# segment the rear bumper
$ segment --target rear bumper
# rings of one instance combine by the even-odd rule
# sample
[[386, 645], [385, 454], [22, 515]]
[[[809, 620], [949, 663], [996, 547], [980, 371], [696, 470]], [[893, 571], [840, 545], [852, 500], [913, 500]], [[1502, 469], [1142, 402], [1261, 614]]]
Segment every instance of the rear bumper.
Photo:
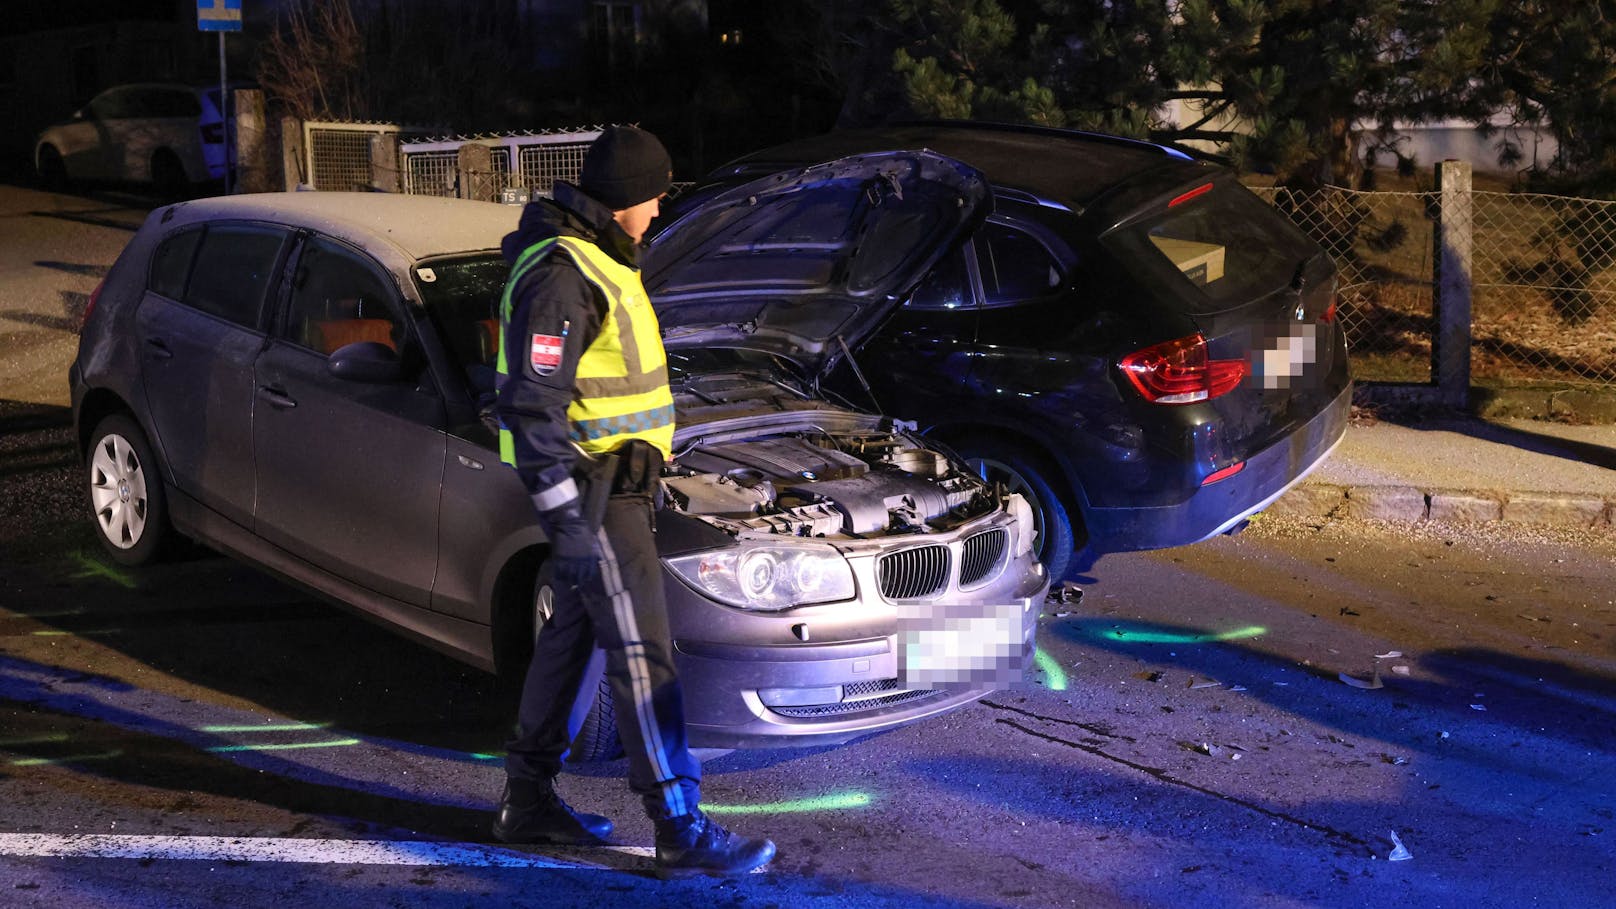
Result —
[[1264, 508], [1307, 476], [1343, 438], [1350, 413], [1352, 391], [1350, 383], [1314, 418], [1290, 436], [1246, 460], [1244, 470], [1230, 478], [1200, 488], [1182, 502], [1164, 506], [1132, 508], [1090, 508], [1084, 515], [1089, 537], [1098, 550], [1114, 552], [1155, 549], [1192, 544], [1227, 531]]

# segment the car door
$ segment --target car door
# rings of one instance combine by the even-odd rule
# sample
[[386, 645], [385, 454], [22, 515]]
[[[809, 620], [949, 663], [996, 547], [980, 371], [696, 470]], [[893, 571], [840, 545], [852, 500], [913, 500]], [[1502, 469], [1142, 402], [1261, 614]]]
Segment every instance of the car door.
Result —
[[243, 527], [251, 527], [255, 488], [253, 465], [254, 363], [265, 342], [264, 305], [290, 243], [290, 231], [259, 224], [218, 223], [177, 232], [158, 243], [149, 273], [148, 288], [135, 315], [142, 383], [156, 441], [175, 489]]
[[73, 116], [72, 121], [58, 128], [56, 135], [67, 174], [73, 179], [98, 180], [113, 177], [112, 164], [114, 139], [110, 127], [121, 115], [122, 105], [127, 93], [125, 89], [113, 89], [98, 95]]
[[[282, 311], [256, 369], [256, 407], [253, 447], [258, 487], [254, 524], [256, 535], [342, 578], [404, 602], [426, 607], [436, 569], [439, 501], [446, 452], [444, 403], [428, 372], [396, 283], [374, 259], [334, 239], [308, 234], [300, 245], [282, 300]], [[375, 383], [339, 378], [330, 371], [330, 355], [346, 345], [367, 340], [393, 348], [403, 365], [403, 378]]]
[[855, 357], [873, 392], [875, 402], [867, 401], [856, 376], [849, 376], [847, 367], [837, 369], [835, 388], [851, 400], [900, 417], [933, 424], [958, 405], [959, 395], [970, 372], [972, 348], [977, 334], [978, 302], [972, 285], [970, 243], [942, 258], [909, 298]]

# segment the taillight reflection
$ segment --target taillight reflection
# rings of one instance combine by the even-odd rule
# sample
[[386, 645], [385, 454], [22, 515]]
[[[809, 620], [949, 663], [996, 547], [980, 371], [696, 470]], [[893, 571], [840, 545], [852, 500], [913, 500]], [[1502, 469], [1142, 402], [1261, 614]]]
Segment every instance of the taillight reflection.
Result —
[[1204, 336], [1196, 334], [1150, 346], [1122, 358], [1118, 364], [1122, 372], [1148, 402], [1160, 404], [1183, 404], [1209, 400], [1232, 391], [1251, 372], [1248, 360], [1211, 360]]

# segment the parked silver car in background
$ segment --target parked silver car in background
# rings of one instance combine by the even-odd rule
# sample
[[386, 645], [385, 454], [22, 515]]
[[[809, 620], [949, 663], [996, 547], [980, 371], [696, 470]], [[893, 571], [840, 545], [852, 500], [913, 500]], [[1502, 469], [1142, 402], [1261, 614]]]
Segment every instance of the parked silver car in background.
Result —
[[100, 93], [65, 122], [46, 128], [35, 142], [34, 163], [42, 182], [55, 189], [73, 180], [152, 184], [165, 194], [178, 196], [193, 186], [224, 178], [226, 171], [226, 123], [221, 115], [220, 92], [218, 86], [199, 88], [181, 84], [141, 83], [114, 87]]
[[[415, 196], [299, 192], [199, 200], [154, 211], [97, 291], [70, 376], [90, 513], [107, 552], [129, 564], [157, 557], [170, 526], [481, 667], [520, 670], [547, 609], [546, 543], [517, 475], [501, 465], [489, 417], [499, 295], [509, 268], [497, 251], [518, 210], [493, 204]], [[1015, 678], [1032, 655], [1034, 619], [1049, 582], [1034, 556], [1031, 508], [891, 418], [840, 407], [817, 394], [816, 362], [846, 353], [983, 214], [991, 198], [975, 171], [927, 152], [857, 158], [768, 178], [682, 219], [663, 233], [672, 254], [652, 256], [646, 282], [669, 295], [660, 309], [679, 421], [657, 534], [693, 744], [716, 747], [835, 743], [956, 708]], [[605, 757], [616, 746], [608, 699], [596, 700], [573, 754]]]

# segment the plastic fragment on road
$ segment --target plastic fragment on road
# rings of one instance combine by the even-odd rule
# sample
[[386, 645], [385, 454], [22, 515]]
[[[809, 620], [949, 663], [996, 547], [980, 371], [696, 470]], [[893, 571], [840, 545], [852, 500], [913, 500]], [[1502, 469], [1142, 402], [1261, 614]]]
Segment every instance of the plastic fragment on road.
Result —
[[1198, 681], [1191, 677], [1187, 686], [1190, 689], [1194, 690], [1210, 688], [1218, 688], [1223, 687], [1223, 683], [1218, 681], [1210, 680], [1204, 680]]
[[1473, 710], [1485, 712], [1488, 708], [1482, 704], [1471, 704], [1470, 707]]
[[1402, 676], [1409, 676], [1411, 671], [1409, 666], [1400, 664], [1392, 667], [1391, 670], [1394, 674]]
[[1062, 604], [1073, 605], [1080, 603], [1085, 592], [1077, 583], [1069, 581], [1063, 581], [1059, 587], [1051, 587], [1045, 599]]
[[1352, 687], [1368, 690], [1380, 689], [1384, 686], [1377, 666], [1371, 678], [1366, 680], [1349, 675], [1344, 672], [1338, 673], [1339, 680]]
[[1403, 656], [1402, 651], [1392, 650], [1385, 653], [1375, 655], [1375, 659], [1391, 659], [1400, 658]]
[[1393, 844], [1393, 848], [1387, 857], [1387, 861], [1400, 861], [1411, 860], [1413, 856], [1400, 839], [1395, 831], [1389, 831], [1390, 838]]

